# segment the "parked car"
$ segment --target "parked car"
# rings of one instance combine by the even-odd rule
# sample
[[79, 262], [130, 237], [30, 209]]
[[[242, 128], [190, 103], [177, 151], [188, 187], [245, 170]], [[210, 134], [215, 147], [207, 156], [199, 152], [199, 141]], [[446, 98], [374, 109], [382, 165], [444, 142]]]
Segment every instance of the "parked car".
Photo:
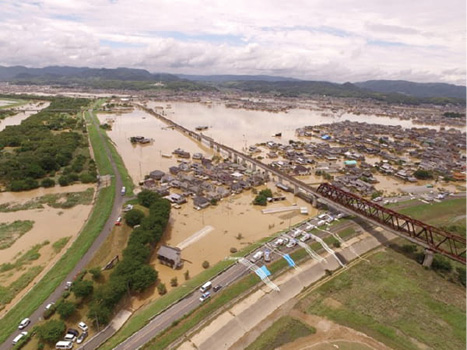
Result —
[[301, 235], [302, 231], [301, 233], [301, 230], [297, 229], [293, 229], [290, 233], [290, 236], [294, 238], [295, 238]]
[[122, 217], [120, 215], [116, 220], [115, 225], [120, 226], [122, 221]]
[[222, 287], [222, 285], [217, 285], [213, 287], [213, 291], [215, 292], [219, 291]]
[[78, 326], [82, 331], [87, 332], [88, 328], [88, 327], [84, 322], [80, 322], [79, 321]]
[[72, 282], [71, 281], [67, 281], [65, 285], [65, 290], [69, 290], [71, 288], [72, 284]]
[[311, 237], [311, 235], [307, 233], [303, 235], [300, 239], [301, 242], [304, 242], [310, 239]]
[[12, 344], [15, 345], [25, 336], [29, 333], [25, 331], [24, 331], [22, 332], [13, 339]]
[[52, 302], [48, 304], [47, 305], [45, 308], [45, 310], [48, 310], [52, 308], [54, 304], [54, 302]]
[[268, 249], [266, 249], [264, 253], [264, 261], [266, 262], [270, 262], [271, 260], [271, 251]]
[[123, 210], [124, 211], [126, 212], [132, 210], [134, 206], [131, 204], [129, 204], [125, 206]]
[[253, 263], [257, 262], [259, 260], [263, 257], [263, 253], [262, 251], [258, 251], [250, 258], [250, 262]]
[[79, 331], [75, 329], [71, 328], [69, 328], [67, 332], [67, 334], [73, 334], [76, 338], [79, 334]]
[[298, 242], [294, 239], [289, 240], [291, 241], [286, 245], [287, 248], [291, 248], [295, 246], [297, 243]]
[[203, 293], [199, 299], [202, 302], [209, 298], [210, 296], [210, 292], [206, 292], [204, 293]]
[[85, 330], [82, 334], [80, 334], [76, 340], [76, 343], [80, 344], [87, 338], [88, 334]]
[[327, 223], [326, 222], [325, 220], [320, 220], [317, 224], [318, 227], [322, 226]]
[[26, 318], [22, 320], [17, 328], [21, 330], [25, 328], [30, 324], [31, 320], [28, 318]]
[[276, 247], [277, 247], [284, 244], [284, 240], [281, 238], [279, 238], [273, 242], [273, 246]]

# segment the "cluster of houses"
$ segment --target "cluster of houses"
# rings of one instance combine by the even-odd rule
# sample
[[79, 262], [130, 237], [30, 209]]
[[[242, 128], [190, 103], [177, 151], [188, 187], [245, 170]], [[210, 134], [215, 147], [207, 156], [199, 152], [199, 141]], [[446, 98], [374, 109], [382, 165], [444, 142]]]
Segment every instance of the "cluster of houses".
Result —
[[196, 209], [202, 209], [208, 207], [213, 201], [217, 201], [234, 194], [238, 194], [253, 187], [262, 185], [269, 181], [269, 177], [263, 173], [258, 171], [255, 172], [242, 165], [226, 160], [222, 162], [215, 163], [210, 159], [201, 156], [201, 159], [183, 160], [176, 166], [169, 167], [169, 173], [159, 170], [155, 170], [150, 173], [142, 183], [143, 188], [152, 190], [163, 196], [176, 205], [180, 205], [186, 203], [189, 197], [192, 197], [193, 205]]
[[[358, 122], [342, 121], [344, 122], [314, 126], [307, 126], [296, 130], [299, 141], [290, 140], [288, 144], [282, 144], [272, 141], [261, 144], [266, 150], [266, 156], [271, 159], [270, 165], [290, 175], [298, 176], [314, 174], [328, 174], [336, 186], [365, 195], [370, 195], [376, 190], [374, 185], [378, 182], [373, 174], [378, 173], [396, 178], [405, 182], [418, 182], [414, 174], [419, 169], [430, 171], [441, 179], [465, 180], [466, 165], [466, 133], [456, 129], [409, 128], [405, 129], [400, 126], [380, 125]], [[258, 146], [251, 146], [248, 151], [252, 156], [259, 151]], [[303, 140], [303, 138], [318, 138], [317, 142]], [[366, 157], [372, 159], [372, 164], [366, 162]]]

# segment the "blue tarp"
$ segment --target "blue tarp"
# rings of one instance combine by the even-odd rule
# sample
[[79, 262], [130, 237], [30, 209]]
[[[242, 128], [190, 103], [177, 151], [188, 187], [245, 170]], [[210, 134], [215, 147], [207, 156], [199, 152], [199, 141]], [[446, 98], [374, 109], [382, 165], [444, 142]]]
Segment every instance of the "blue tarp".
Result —
[[263, 265], [261, 268], [261, 269], [265, 274], [266, 276], [270, 276], [271, 274], [271, 273], [267, 268], [267, 267]]
[[287, 254], [286, 254], [283, 256], [284, 258], [288, 263], [291, 267], [295, 267], [296, 265], [292, 258]]

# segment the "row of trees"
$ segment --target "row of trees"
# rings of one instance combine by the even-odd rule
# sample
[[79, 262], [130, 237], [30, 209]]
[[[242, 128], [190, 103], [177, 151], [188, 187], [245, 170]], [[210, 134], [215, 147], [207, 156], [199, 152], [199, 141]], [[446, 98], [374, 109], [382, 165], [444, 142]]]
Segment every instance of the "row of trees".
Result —
[[[133, 209], [127, 213], [127, 219], [133, 225], [140, 224], [131, 233], [127, 247], [123, 251], [123, 257], [110, 275], [108, 282], [104, 285], [96, 289], [93, 295], [88, 314], [89, 319], [93, 320], [94, 323], [99, 325], [106, 324], [110, 321], [114, 308], [126, 293], [141, 292], [156, 282], [158, 276], [157, 272], [148, 264], [151, 253], [155, 246], [161, 239], [167, 225], [169, 219], [171, 206], [169, 201], [150, 191], [143, 191], [138, 194], [138, 202], [149, 209], [149, 214], [143, 218], [137, 213], [140, 211]], [[128, 219], [133, 219], [138, 216], [140, 220], [132, 221]]]
[[[58, 172], [63, 172], [58, 181], [63, 186], [75, 181], [91, 182], [96, 181], [97, 174], [95, 164], [90, 158], [88, 151], [88, 140], [83, 134], [84, 127], [82, 119], [75, 115], [90, 102], [86, 99], [56, 98], [51, 103], [49, 107], [26, 119], [19, 125], [7, 127], [0, 134], [0, 150], [5, 150], [0, 153], [0, 182], [4, 183], [9, 190], [16, 191], [29, 190], [40, 186], [49, 187], [54, 186], [56, 181], [54, 178]], [[59, 110], [67, 110], [66, 113]]]

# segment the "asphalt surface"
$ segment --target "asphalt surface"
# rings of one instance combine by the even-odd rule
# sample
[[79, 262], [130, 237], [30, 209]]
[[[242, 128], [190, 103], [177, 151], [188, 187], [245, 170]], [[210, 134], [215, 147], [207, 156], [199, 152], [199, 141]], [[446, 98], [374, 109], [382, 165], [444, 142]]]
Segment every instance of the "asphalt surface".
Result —
[[[116, 185], [115, 198], [111, 214], [108, 219], [101, 232], [85, 255], [83, 257], [73, 269], [60, 284], [57, 288], [42, 304], [32, 315], [24, 315], [24, 318], [28, 317], [32, 322], [24, 329], [22, 331], [30, 331], [35, 323], [42, 320], [42, 315], [47, 305], [58, 300], [65, 290], [65, 285], [67, 281], [73, 281], [76, 275], [83, 270], [111, 232], [115, 224], [116, 219], [120, 215], [125, 198], [121, 195], [122, 181], [114, 160], [105, 140], [99, 132], [99, 134], [105, 146], [106, 153], [111, 162], [115, 177]], [[3, 343], [0, 346], [0, 350], [4, 350], [11, 349], [13, 340], [21, 331], [17, 330]], [[94, 121], [93, 119], [94, 126], [98, 127]]]
[[[147, 325], [120, 344], [113, 349], [118, 350], [132, 350], [137, 349], [151, 340], [159, 333], [168, 328], [171, 324], [196, 308], [202, 303], [199, 299], [201, 295], [201, 291], [197, 290], [154, 317]], [[210, 280], [213, 286], [221, 285], [224, 288], [251, 272], [247, 267], [240, 263], [236, 263], [214, 278]], [[88, 341], [89, 342], [77, 350], [88, 350], [97, 348], [116, 331], [111, 327]], [[298, 245], [289, 249], [283, 245], [280, 250], [284, 255], [302, 247]], [[271, 253], [271, 262], [281, 258], [280, 254]], [[336, 225], [334, 229], [338, 228], [342, 229], [350, 224], [345, 222], [340, 225]], [[264, 245], [250, 254], [247, 258], [252, 257], [257, 250], [264, 250]], [[211, 296], [215, 296], [216, 292], [210, 289]], [[308, 221], [312, 221], [316, 222], [320, 220], [316, 218]], [[257, 265], [262, 265], [264, 261], [260, 260]]]

